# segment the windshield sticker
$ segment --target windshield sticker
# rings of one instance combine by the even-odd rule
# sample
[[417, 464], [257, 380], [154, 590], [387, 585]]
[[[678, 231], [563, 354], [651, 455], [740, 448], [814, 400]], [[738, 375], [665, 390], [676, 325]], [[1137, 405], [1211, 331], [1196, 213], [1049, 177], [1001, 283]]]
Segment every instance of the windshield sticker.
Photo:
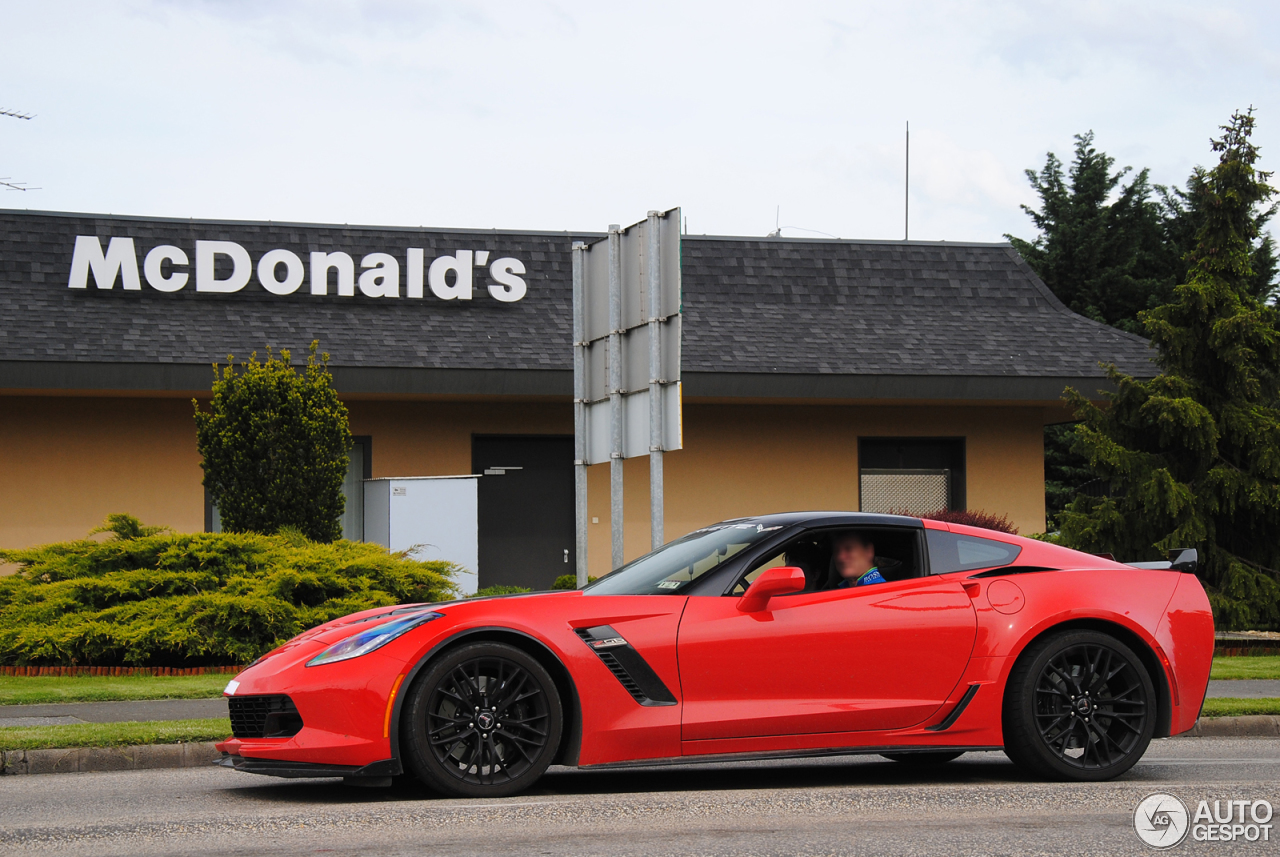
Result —
[[657, 587], [661, 589], [677, 589], [682, 583], [682, 581], [676, 580], [665, 580], [658, 583]]

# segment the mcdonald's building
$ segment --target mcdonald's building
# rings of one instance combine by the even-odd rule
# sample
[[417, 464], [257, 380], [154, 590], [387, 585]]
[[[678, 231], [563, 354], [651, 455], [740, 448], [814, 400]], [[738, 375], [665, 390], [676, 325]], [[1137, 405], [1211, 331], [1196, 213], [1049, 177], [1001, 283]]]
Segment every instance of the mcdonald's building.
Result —
[[[506, 584], [542, 587], [574, 569], [572, 244], [601, 234], [150, 218], [10, 210], [0, 215], [0, 547], [10, 548], [80, 537], [114, 511], [183, 531], [217, 530], [219, 518], [203, 487], [191, 400], [209, 397], [214, 363], [285, 348], [300, 356], [315, 339], [326, 352], [354, 434], [343, 529], [347, 538], [427, 545], [478, 573], [468, 587]], [[665, 535], [669, 539], [717, 520], [787, 510], [931, 511], [943, 507], [1007, 515], [1025, 535], [1045, 528], [1043, 427], [1071, 418], [1060, 397], [1068, 385], [1096, 399], [1108, 388], [1101, 362], [1138, 376], [1155, 375], [1147, 341], [1074, 314], [1060, 303], [1009, 245], [1002, 243], [867, 241], [685, 235], [679, 240], [682, 293], [681, 449], [665, 454]], [[626, 558], [649, 550], [648, 465], [642, 457], [624, 462]], [[599, 576], [610, 564], [609, 467], [588, 468], [589, 572]]]

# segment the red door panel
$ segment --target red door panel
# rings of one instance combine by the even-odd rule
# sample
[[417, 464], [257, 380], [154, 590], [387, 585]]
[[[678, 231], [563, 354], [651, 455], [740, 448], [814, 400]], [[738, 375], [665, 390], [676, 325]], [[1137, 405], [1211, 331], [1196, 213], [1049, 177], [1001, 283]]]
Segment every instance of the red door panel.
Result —
[[807, 733], [897, 729], [920, 723], [939, 707], [962, 676], [973, 646], [977, 625], [971, 601], [957, 580], [926, 578], [774, 598], [764, 612], [741, 613], [735, 597], [691, 597], [681, 620], [677, 645], [683, 696], [682, 741]]

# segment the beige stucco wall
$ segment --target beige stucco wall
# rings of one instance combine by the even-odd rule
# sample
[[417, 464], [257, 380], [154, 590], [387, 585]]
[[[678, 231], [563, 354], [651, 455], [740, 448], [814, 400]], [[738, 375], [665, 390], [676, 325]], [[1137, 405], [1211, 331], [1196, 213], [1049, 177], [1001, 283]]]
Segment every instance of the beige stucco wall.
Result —
[[[686, 403], [683, 450], [666, 454], [666, 535], [668, 539], [720, 519], [767, 512], [814, 509], [857, 509], [857, 440], [859, 436], [965, 436], [968, 508], [1008, 515], [1025, 534], [1044, 528], [1042, 427], [1047, 415], [1043, 406], [939, 406], [726, 404]], [[0, 547], [15, 547], [80, 537], [111, 512], [131, 512], [146, 522], [190, 531], [203, 528], [203, 492], [189, 399], [177, 398], [0, 396]], [[567, 402], [376, 401], [348, 400], [353, 434], [372, 435], [375, 477], [470, 473], [472, 434], [571, 434], [572, 420]], [[648, 459], [635, 459], [625, 465], [626, 558], [648, 551]], [[592, 575], [606, 572], [609, 559], [608, 468], [600, 464], [589, 471], [590, 514], [600, 522], [589, 526]]]
[[164, 524], [177, 530], [198, 531], [204, 527], [203, 490], [190, 399], [175, 399], [14, 396], [0, 398], [0, 547], [12, 548], [83, 537], [110, 513], [129, 512], [149, 524]]

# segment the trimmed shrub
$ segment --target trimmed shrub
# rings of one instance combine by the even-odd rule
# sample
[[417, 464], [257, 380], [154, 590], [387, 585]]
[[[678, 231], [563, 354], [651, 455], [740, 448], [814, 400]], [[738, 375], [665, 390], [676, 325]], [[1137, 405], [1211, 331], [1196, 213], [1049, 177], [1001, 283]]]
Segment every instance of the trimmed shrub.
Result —
[[903, 511], [895, 511], [894, 514], [910, 515], [924, 519], [988, 529], [1014, 535], [1018, 535], [1018, 530], [1009, 520], [1007, 515], [998, 516], [978, 510], [950, 510], [943, 509], [923, 514], [919, 514]]
[[496, 585], [479, 589], [476, 593], [468, 596], [470, 598], [486, 597], [524, 593], [531, 592], [529, 588], [511, 585]]
[[101, 530], [114, 534], [106, 542], [89, 539], [0, 552], [0, 561], [19, 564], [19, 572], [0, 579], [0, 664], [16, 666], [139, 666], [193, 667], [247, 663], [308, 628], [350, 613], [379, 606], [447, 600], [457, 594], [452, 578], [460, 567], [441, 561], [422, 562], [379, 546], [342, 540], [331, 543], [312, 542], [295, 529], [285, 527], [275, 534], [174, 534], [143, 525], [129, 515], [111, 515]]
[[282, 350], [278, 359], [268, 347], [266, 361], [258, 361], [256, 351], [237, 367], [231, 355], [220, 373], [216, 364], [209, 412], [203, 412], [194, 399], [198, 451], [202, 457], [205, 484], [218, 507], [224, 532], [272, 533], [291, 525], [315, 541], [332, 542], [343, 535], [340, 520], [346, 503], [341, 489], [348, 469], [351, 444], [347, 411], [333, 387], [326, 353], [317, 360], [318, 342], [312, 342], [305, 365], [295, 370], [289, 350]]
[[[554, 590], [573, 590], [577, 589], [577, 581], [575, 575], [567, 574], [556, 578], [551, 587]], [[593, 582], [599, 578], [592, 576], [588, 576], [588, 583]]]

